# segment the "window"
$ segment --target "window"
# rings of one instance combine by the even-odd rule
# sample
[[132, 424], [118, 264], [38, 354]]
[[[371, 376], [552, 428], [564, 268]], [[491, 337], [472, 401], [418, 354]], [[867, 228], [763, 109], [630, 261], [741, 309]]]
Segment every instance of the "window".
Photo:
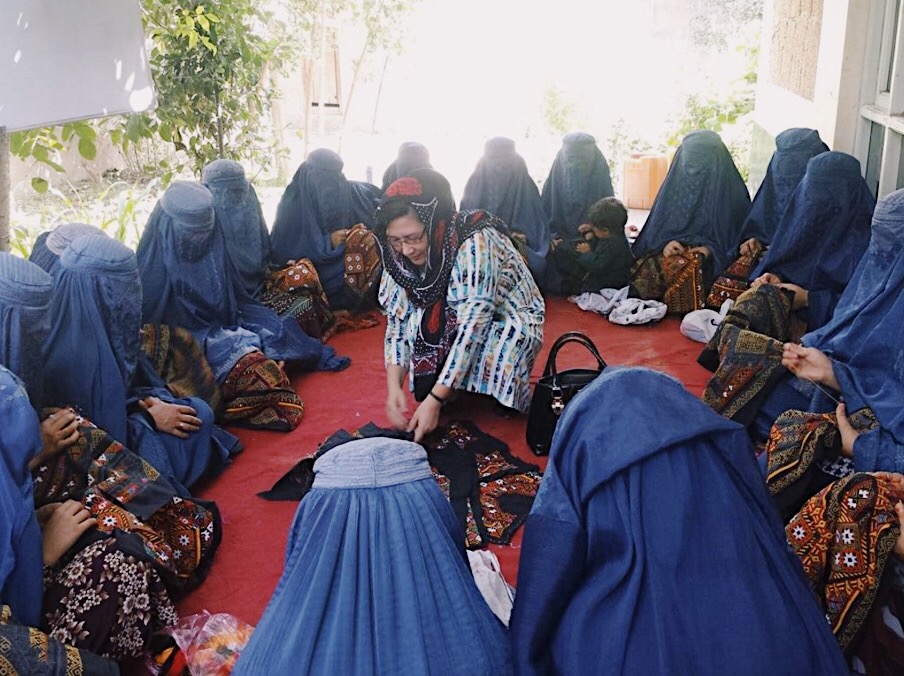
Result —
[[870, 7], [871, 17], [870, 43], [867, 50], [872, 62], [865, 68], [862, 96], [865, 101], [860, 110], [862, 121], [859, 148], [860, 159], [865, 168], [865, 179], [878, 198], [904, 186], [904, 86], [904, 65], [901, 30], [904, 7], [902, 0], [873, 0]]

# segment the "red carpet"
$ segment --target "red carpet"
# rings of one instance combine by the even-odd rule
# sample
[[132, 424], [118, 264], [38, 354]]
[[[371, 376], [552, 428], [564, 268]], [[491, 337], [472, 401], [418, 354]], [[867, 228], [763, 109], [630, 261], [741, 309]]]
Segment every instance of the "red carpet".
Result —
[[[203, 585], [178, 605], [183, 616], [206, 609], [212, 612], [228, 612], [249, 623], [256, 625], [281, 574], [287, 531], [298, 504], [294, 502], [269, 502], [257, 497], [256, 493], [267, 489], [299, 459], [312, 453], [321, 441], [340, 428], [353, 429], [370, 421], [386, 425], [384, 410], [383, 326], [335, 336], [329, 343], [340, 353], [351, 357], [352, 365], [340, 373], [319, 372], [298, 375], [293, 381], [307, 408], [301, 426], [290, 434], [235, 430], [247, 448], [221, 476], [195, 490], [203, 498], [216, 501], [224, 519], [224, 538], [208, 578]], [[592, 338], [609, 365], [645, 365], [678, 377], [693, 394], [700, 394], [710, 374], [694, 361], [703, 346], [680, 335], [678, 319], [668, 319], [652, 327], [619, 327], [592, 313], [585, 313], [563, 299], [548, 300], [544, 347], [533, 372], [534, 381], [542, 372], [551, 343], [567, 330], [582, 330]], [[524, 440], [525, 416], [510, 420], [499, 419], [479, 398], [464, 398], [456, 403], [450, 417], [471, 419], [483, 430], [506, 441], [515, 455], [544, 467], [546, 459], [533, 457]], [[521, 530], [509, 547], [493, 547], [509, 583], [516, 583]], [[590, 366], [594, 360], [579, 346], [564, 348], [559, 367]], [[657, 392], [650, 392], [650, 410], [655, 412]]]

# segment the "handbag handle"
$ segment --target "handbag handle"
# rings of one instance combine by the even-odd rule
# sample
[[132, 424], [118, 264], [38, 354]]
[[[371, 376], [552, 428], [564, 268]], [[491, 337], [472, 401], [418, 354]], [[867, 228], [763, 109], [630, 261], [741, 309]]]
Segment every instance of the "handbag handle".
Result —
[[543, 373], [544, 378], [551, 375], [554, 380], [557, 374], [556, 360], [559, 350], [567, 344], [572, 342], [582, 344], [594, 357], [598, 363], [599, 370], [602, 371], [607, 365], [600, 355], [595, 345], [591, 339], [581, 332], [577, 331], [572, 331], [564, 333], [560, 336], [556, 340], [551, 348]]

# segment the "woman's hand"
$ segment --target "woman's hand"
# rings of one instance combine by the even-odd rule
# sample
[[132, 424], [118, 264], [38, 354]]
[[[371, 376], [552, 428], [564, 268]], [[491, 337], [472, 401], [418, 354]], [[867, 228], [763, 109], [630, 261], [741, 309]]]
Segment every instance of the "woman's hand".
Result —
[[345, 242], [349, 232], [349, 229], [341, 229], [332, 232], [330, 236], [331, 245], [334, 249], [338, 247]]
[[756, 250], [757, 246], [759, 243], [757, 239], [752, 237], [742, 243], [738, 252], [742, 255], [752, 255]]
[[149, 397], [139, 402], [141, 407], [150, 414], [158, 431], [164, 432], [183, 439], [187, 439], [190, 433], [198, 431], [204, 422], [196, 416], [196, 412], [194, 408], [184, 405], [166, 403], [156, 397]]
[[66, 449], [77, 442], [80, 434], [78, 429], [81, 419], [72, 409], [55, 409], [49, 416], [42, 421], [40, 427], [42, 443], [42, 450], [32, 464], [36, 465], [48, 460], [61, 453]]
[[438, 426], [441, 405], [435, 398], [428, 396], [419, 405], [407, 426], [407, 431], [414, 432], [414, 441], [419, 444], [423, 438]]
[[706, 258], [710, 258], [712, 254], [710, 248], [702, 245], [700, 246], [693, 247], [684, 251], [689, 255], [697, 253], [701, 254]]
[[793, 292], [794, 296], [792, 303], [792, 309], [796, 310], [804, 308], [808, 306], [808, 290], [798, 285], [791, 283], [778, 283], [776, 286]]
[[791, 343], [786, 343], [783, 350], [782, 365], [788, 370], [799, 378], [825, 385], [839, 392], [840, 387], [835, 375], [831, 359], [817, 348], [810, 348]]
[[590, 241], [594, 239], [595, 237], [591, 224], [587, 223], [583, 223], [579, 225], [578, 230], [579, 234], [586, 240]]
[[782, 282], [781, 278], [774, 274], [767, 272], [756, 278], [751, 284], [751, 288], [755, 289], [765, 284], [776, 285], [781, 284]]
[[685, 247], [681, 243], [676, 240], [672, 240], [666, 244], [662, 251], [663, 255], [668, 257], [669, 256], [678, 255], [684, 253]]
[[874, 472], [873, 475], [889, 489], [894, 504], [894, 508], [901, 532], [897, 540], [893, 550], [898, 558], [904, 560], [904, 505], [901, 501], [904, 497], [904, 475], [899, 473], [883, 472]]
[[386, 403], [386, 414], [392, 426], [397, 429], [406, 429], [408, 425], [408, 396], [400, 387], [398, 388], [390, 389]]
[[54, 566], [62, 557], [88, 529], [96, 525], [97, 521], [91, 517], [89, 511], [79, 502], [71, 500], [61, 503], [55, 503], [42, 508], [44, 521], [42, 525], [43, 535], [43, 554], [44, 566]]
[[852, 426], [846, 412], [846, 407], [844, 403], [839, 403], [836, 408], [836, 413], [837, 423], [841, 439], [841, 454], [846, 457], [853, 458], [854, 452], [854, 444], [860, 433], [856, 430]]
[[589, 253], [591, 249], [590, 243], [587, 241], [583, 241], [575, 244], [575, 251], [580, 254]]

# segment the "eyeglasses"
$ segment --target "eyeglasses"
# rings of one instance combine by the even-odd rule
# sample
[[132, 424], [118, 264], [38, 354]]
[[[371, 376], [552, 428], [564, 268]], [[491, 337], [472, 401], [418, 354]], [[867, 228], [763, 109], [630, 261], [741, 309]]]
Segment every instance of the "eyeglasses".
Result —
[[392, 248], [397, 251], [400, 251], [403, 245], [416, 245], [423, 241], [423, 240], [426, 235], [427, 231], [426, 226], [418, 235], [407, 235], [403, 237], [387, 237], [387, 241]]

